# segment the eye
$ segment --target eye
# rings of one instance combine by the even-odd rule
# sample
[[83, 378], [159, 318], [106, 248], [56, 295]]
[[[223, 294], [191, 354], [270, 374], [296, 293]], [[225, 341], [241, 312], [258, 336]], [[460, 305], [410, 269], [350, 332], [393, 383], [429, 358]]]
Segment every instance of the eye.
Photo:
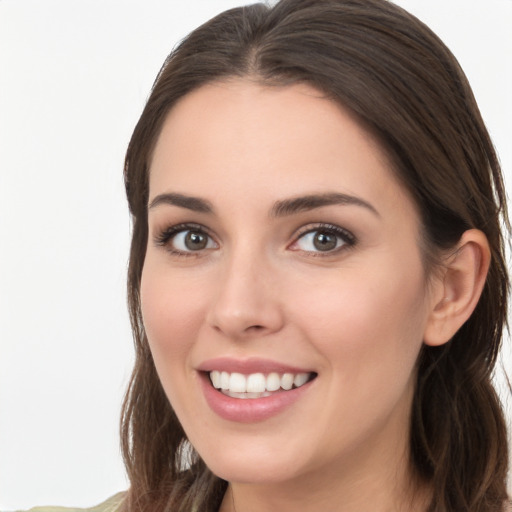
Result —
[[198, 252], [219, 247], [213, 239], [201, 226], [177, 225], [167, 229], [158, 236], [156, 242], [159, 245], [165, 246], [172, 253], [185, 255], [188, 253]]
[[175, 249], [185, 252], [188, 251], [197, 251], [214, 247], [215, 245], [210, 237], [206, 233], [195, 230], [185, 230], [177, 233], [172, 239], [172, 244]]
[[337, 226], [326, 225], [324, 226], [318, 226], [314, 229], [309, 229], [300, 235], [289, 249], [298, 250], [311, 253], [329, 253], [336, 252], [346, 246], [353, 246], [355, 243], [355, 237], [349, 232], [344, 229]]

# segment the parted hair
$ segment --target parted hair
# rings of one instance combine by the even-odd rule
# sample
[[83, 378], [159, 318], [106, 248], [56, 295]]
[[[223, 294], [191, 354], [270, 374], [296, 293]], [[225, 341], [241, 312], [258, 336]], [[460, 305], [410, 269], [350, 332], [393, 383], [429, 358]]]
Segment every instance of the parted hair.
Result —
[[140, 285], [148, 235], [147, 208], [150, 159], [165, 117], [179, 98], [209, 82], [242, 77], [273, 87], [305, 82], [351, 111], [376, 138], [389, 157], [393, 171], [416, 203], [422, 222], [422, 247], [426, 269], [433, 269], [439, 252], [455, 246], [466, 229], [475, 228], [484, 231], [491, 249], [491, 263], [484, 289], [473, 314], [449, 342], [441, 347], [424, 346], [419, 354], [409, 436], [411, 473], [433, 490], [428, 512], [501, 512], [507, 499], [506, 484], [508, 465], [507, 433], [502, 407], [492, 382], [506, 320], [509, 281], [505, 261], [503, 231], [508, 229], [504, 186], [497, 156], [466, 78], [454, 56], [430, 29], [409, 13], [385, 0], [281, 0], [276, 5], [256, 4], [225, 11], [194, 31], [171, 52], [161, 69], [128, 146], [124, 172], [126, 191], [133, 224], [128, 277], [128, 299], [136, 351], [135, 365], [124, 403], [121, 421], [122, 449], [131, 487], [124, 505], [126, 511], [217, 512], [228, 483], [213, 475], [190, 444], [159, 382], [145, 333], [140, 306]]

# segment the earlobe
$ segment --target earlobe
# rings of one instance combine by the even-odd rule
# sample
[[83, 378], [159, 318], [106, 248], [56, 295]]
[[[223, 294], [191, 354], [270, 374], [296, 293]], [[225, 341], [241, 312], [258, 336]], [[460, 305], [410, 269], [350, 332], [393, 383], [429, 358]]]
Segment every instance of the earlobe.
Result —
[[484, 286], [490, 262], [490, 251], [488, 242], [484, 233], [476, 229], [471, 229], [464, 233], [456, 247], [447, 258], [442, 276], [436, 286], [439, 290], [428, 319], [424, 335], [424, 343], [431, 346], [438, 346], [448, 342], [471, 315], [477, 304]]

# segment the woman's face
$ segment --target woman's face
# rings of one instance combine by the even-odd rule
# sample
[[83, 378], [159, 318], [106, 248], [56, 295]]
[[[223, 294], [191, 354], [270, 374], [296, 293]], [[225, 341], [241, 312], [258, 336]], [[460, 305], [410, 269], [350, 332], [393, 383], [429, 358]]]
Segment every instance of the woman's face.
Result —
[[150, 165], [149, 235], [141, 287], [143, 317], [148, 339], [162, 385], [191, 443], [215, 474], [229, 481], [255, 483], [290, 481], [315, 474], [338, 474], [346, 468], [389, 467], [405, 454], [416, 361], [432, 307], [418, 242], [421, 225], [413, 202], [392, 174], [382, 151], [351, 115], [307, 85], [267, 88], [247, 81], [235, 80], [204, 86], [184, 97], [167, 116]]

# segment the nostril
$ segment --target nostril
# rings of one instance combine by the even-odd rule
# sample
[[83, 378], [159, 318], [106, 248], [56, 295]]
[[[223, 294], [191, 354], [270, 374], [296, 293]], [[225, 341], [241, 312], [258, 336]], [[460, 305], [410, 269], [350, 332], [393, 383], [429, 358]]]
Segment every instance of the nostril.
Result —
[[260, 331], [264, 329], [264, 326], [260, 325], [252, 325], [254, 326], [250, 326], [245, 330], [248, 331]]

